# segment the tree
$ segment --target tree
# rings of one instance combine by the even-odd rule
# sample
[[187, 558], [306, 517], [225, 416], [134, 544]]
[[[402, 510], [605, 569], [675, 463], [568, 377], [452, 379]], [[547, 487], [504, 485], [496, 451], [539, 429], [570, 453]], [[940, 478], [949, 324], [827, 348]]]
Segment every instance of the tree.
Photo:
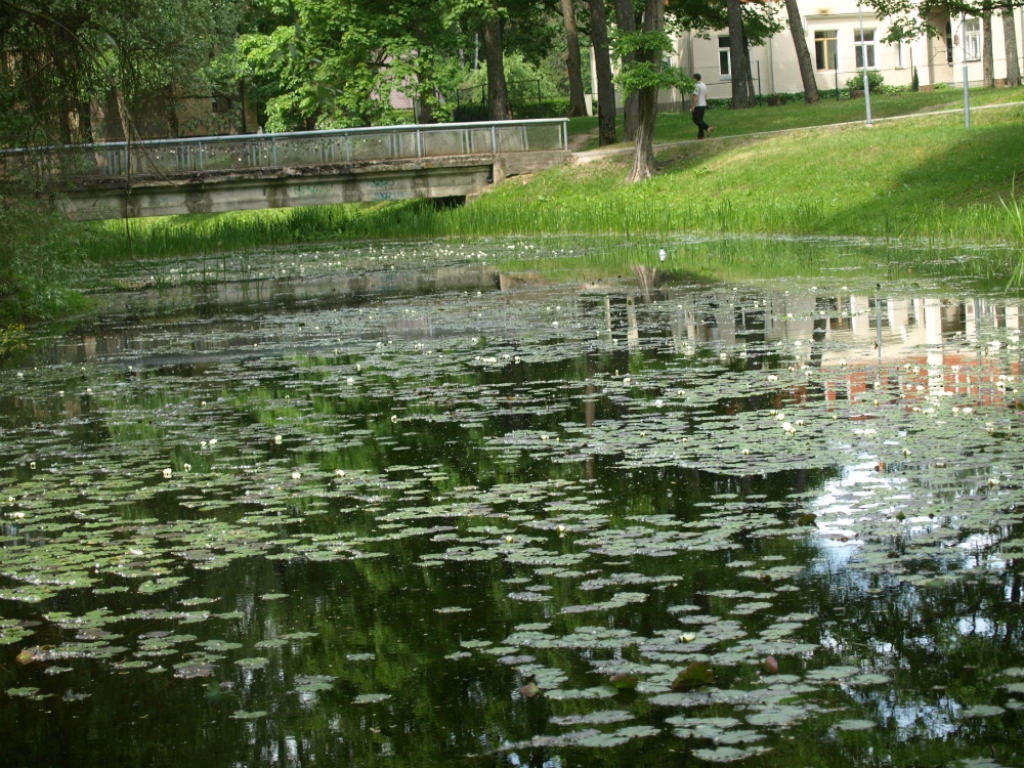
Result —
[[619, 85], [626, 94], [638, 93], [639, 118], [633, 163], [628, 178], [631, 183], [640, 181], [650, 177], [655, 173], [655, 160], [653, 150], [653, 139], [657, 113], [657, 97], [660, 89], [676, 87], [686, 91], [692, 87], [693, 81], [681, 72], [664, 64], [664, 56], [674, 50], [671, 39], [664, 29], [664, 0], [645, 0], [645, 6], [642, 31], [619, 35], [616, 44], [616, 53], [622, 58], [630, 54], [635, 55], [632, 63], [621, 70], [618, 79]]
[[865, 0], [865, 4], [873, 9], [877, 17], [888, 17], [890, 26], [888, 33], [882, 42], [912, 41], [923, 36], [937, 37], [944, 32], [935, 28], [930, 21], [933, 17], [943, 17], [947, 13], [950, 19], [965, 14], [980, 18], [994, 10], [1009, 11], [1024, 4], [1024, 0]]
[[[39, 140], [64, 142], [91, 138], [90, 103], [108, 92], [115, 94], [118, 103], [132, 111], [143, 97], [177, 88], [194, 92], [210, 91], [214, 84], [210, 61], [231, 46], [240, 16], [241, 0], [0, 0], [0, 47], [4, 59], [0, 76], [0, 135], [31, 141]], [[22, 124], [13, 134], [13, 122]]]
[[1021, 84], [1021, 73], [1018, 60], [1018, 52], [1016, 40], [1017, 34], [1012, 4], [1005, 4], [1001, 12], [1003, 23], [1008, 86], [1017, 86]]
[[566, 63], [569, 83], [570, 97], [567, 117], [573, 117], [583, 116], [587, 114], [582, 80], [581, 65], [581, 58], [577, 27], [575, 20], [573, 0], [561, 0], [561, 7], [564, 23], [567, 45]]
[[732, 80], [732, 109], [744, 109], [754, 105], [753, 94], [749, 92], [747, 76], [747, 49], [743, 26], [741, 0], [726, 0], [730, 46], [730, 55], [734, 73]]
[[616, 115], [615, 92], [610, 60], [604, 0], [589, 0], [591, 16], [591, 36], [596, 67], [599, 119], [599, 146], [617, 143], [615, 120]]
[[798, 5], [797, 0], [785, 0], [791, 34], [793, 39], [800, 70], [804, 91], [805, 102], [809, 104], [820, 101], [813, 65], [806, 41], [806, 35]]
[[[238, 71], [253, 82], [253, 90], [264, 107], [269, 130], [293, 130], [355, 126], [394, 122], [399, 118], [388, 99], [392, 92], [402, 92], [420, 104], [421, 114], [429, 120], [434, 113], [449, 110], [438, 96], [463, 78], [451, 65], [487, 19], [486, 6], [476, 3], [465, 9], [454, 0], [291, 0], [285, 3], [269, 1], [257, 4], [247, 20], [248, 30], [236, 42]], [[500, 19], [498, 10], [492, 7], [491, 19]]]
[[[626, 96], [624, 102], [624, 141], [635, 141], [639, 120], [638, 92], [633, 92]], [[627, 35], [636, 31], [636, 13], [633, 0], [615, 0], [616, 23], [620, 32]], [[634, 60], [634, 53], [624, 54], [621, 60], [621, 67], [627, 70]]]
[[987, 12], [982, 15], [983, 37], [983, 50], [982, 54], [983, 66], [983, 87], [994, 87], [994, 57], [992, 39], [992, 16], [991, 12]]
[[507, 86], [504, 69], [504, 50], [502, 32], [502, 19], [496, 13], [482, 22], [482, 37], [484, 42], [487, 71], [487, 86], [488, 116], [491, 121], [507, 120], [512, 118], [508, 97]]

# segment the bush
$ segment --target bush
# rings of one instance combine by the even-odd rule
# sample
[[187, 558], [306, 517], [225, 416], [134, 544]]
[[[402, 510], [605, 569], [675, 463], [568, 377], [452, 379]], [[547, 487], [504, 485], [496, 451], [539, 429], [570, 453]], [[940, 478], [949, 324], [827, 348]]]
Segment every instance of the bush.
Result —
[[[882, 74], [875, 70], [868, 70], [867, 73], [869, 86], [871, 91], [878, 91], [884, 83], [884, 78]], [[850, 90], [863, 90], [863, 74], [859, 73], [846, 81], [846, 87]]]
[[920, 85], [918, 73], [916, 66], [913, 69], [912, 79], [911, 86], [911, 91], [918, 92]]
[[939, 82], [934, 84], [934, 91], [952, 90], [952, 86], [948, 83], [944, 82]]

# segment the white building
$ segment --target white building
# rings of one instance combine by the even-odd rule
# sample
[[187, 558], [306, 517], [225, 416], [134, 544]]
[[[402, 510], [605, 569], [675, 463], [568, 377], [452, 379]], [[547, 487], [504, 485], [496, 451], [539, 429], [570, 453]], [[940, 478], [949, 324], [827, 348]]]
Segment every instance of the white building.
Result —
[[[948, 12], [937, 13], [929, 21], [941, 34], [937, 37], [919, 39], [910, 43], [882, 44], [889, 30], [888, 19], [876, 17], [870, 8], [864, 7], [864, 38], [861, 42], [857, 3], [852, 0], [802, 0], [800, 6], [807, 44], [820, 90], [844, 88], [847, 80], [859, 73], [862, 55], [866, 56], [868, 68], [881, 72], [887, 85], [910, 85], [915, 67], [922, 90], [931, 90], [936, 83], [962, 85], [962, 57], [966, 51], [969, 84], [981, 86], [983, 79], [982, 46], [983, 25], [980, 19], [968, 17], [962, 26], [960, 16], [950, 17]], [[688, 73], [701, 73], [710, 98], [731, 98], [731, 81], [734, 74], [730, 56], [728, 30], [722, 30], [705, 39], [692, 32], [683, 32], [677, 38], [674, 64]], [[751, 47], [750, 53], [755, 92], [761, 95], [803, 92], [799, 67], [784, 5], [779, 4], [779, 17], [785, 28], [762, 46]], [[1003, 19], [997, 11], [992, 18], [994, 76], [997, 84], [1005, 84], [1006, 66]], [[1024, 53], [1024, 9], [1018, 8], [1015, 13], [1018, 56]], [[669, 108], [680, 101], [679, 93], [662, 95], [662, 103]]]

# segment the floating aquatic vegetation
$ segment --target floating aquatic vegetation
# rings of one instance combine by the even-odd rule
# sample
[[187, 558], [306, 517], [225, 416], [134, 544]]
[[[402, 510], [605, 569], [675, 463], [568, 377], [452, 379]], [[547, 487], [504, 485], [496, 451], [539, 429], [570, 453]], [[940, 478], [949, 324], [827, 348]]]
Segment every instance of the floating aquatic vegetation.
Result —
[[[399, 749], [405, 711], [437, 718], [463, 751], [615, 747], [673, 729], [699, 759], [724, 762], [755, 757], [780, 765], [794, 757], [781, 730], [859, 759], [885, 759], [910, 736], [944, 748], [944, 763], [971, 751], [966, 732], [1017, 715], [1020, 661], [992, 639], [1024, 556], [1021, 505], [1016, 303], [984, 297], [976, 304], [927, 289], [795, 285], [710, 286], [676, 275], [649, 293], [620, 282], [496, 291], [503, 277], [481, 269], [466, 294], [423, 290], [213, 310], [196, 320], [201, 339], [169, 321], [98, 320], [88, 338], [52, 337], [30, 367], [0, 370], [0, 600], [0, 647], [19, 662], [12, 685], [50, 690], [52, 669], [65, 669], [63, 690], [124, 715], [118, 684], [169, 686], [185, 721], [209, 705], [265, 707], [311, 759], [326, 759], [308, 723], [323, 723], [365, 763], [373, 749]], [[848, 737], [830, 713], [844, 709], [878, 725]], [[531, 718], [483, 722], [496, 704], [529, 708]], [[666, 759], [664, 740], [650, 740], [637, 765]], [[970, 626], [948, 606], [965, 602], [978, 607]], [[930, 669], [963, 669], [968, 690]], [[246, 729], [260, 749], [280, 749], [256, 727]], [[907, 709], [895, 717], [884, 700], [891, 689]], [[540, 732], [543, 721], [580, 730]], [[354, 707], [390, 698], [394, 707]]]

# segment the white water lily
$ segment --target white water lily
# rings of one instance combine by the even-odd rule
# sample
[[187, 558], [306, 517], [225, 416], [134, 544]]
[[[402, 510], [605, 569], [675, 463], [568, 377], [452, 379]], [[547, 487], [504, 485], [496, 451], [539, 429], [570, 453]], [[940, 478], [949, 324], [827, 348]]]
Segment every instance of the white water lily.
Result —
[[283, 441], [282, 435], [278, 434], [274, 436], [274, 443], [278, 445], [282, 444], [282, 439]]
[[173, 471], [171, 468], [165, 468], [162, 473], [164, 478], [168, 479], [172, 477]]
[[192, 465], [188, 463], [184, 463], [183, 466], [183, 470], [186, 472], [190, 472], [192, 468]]
[[292, 479], [295, 480], [299, 480], [301, 477], [301, 473], [298, 471], [293, 471], [291, 474]]
[[783, 430], [787, 432], [792, 434], [796, 431], [795, 427], [789, 422], [785, 422], [782, 426]]
[[345, 471], [341, 469], [336, 469], [335, 471], [335, 475], [339, 477], [341, 477], [345, 476]]

